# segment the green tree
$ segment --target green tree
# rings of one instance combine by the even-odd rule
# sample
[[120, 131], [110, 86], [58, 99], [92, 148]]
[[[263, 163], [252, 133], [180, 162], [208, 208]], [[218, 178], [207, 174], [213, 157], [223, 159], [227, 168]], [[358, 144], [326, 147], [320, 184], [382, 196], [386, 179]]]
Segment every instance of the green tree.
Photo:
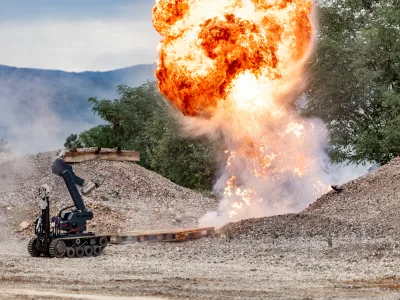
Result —
[[148, 83], [136, 88], [132, 88], [125, 86], [118, 86], [118, 92], [119, 98], [112, 101], [107, 99], [101, 100], [94, 98], [89, 99], [93, 112], [101, 117], [107, 123], [80, 133], [78, 140], [86, 147], [119, 147], [123, 149], [134, 150], [141, 153], [141, 165], [162, 175], [174, 182], [186, 187], [202, 190], [211, 190], [217, 165], [215, 158], [215, 145], [203, 138], [196, 139], [184, 136], [174, 115], [174, 111], [159, 93], [155, 83]]
[[398, 110], [400, 95], [399, 85], [400, 47], [400, 7], [396, 0], [374, 1], [342, 1], [337, 0], [324, 2], [320, 9], [321, 24], [316, 55], [310, 66], [311, 79], [308, 94], [308, 102], [305, 109], [305, 115], [317, 116], [323, 119], [327, 125], [330, 134], [331, 156], [334, 161], [339, 162], [347, 160], [359, 163], [370, 161], [385, 163], [394, 157], [400, 154], [400, 146], [396, 139], [399, 127]]
[[82, 142], [80, 140], [78, 135], [76, 134], [72, 134], [68, 137], [67, 138], [65, 144], [64, 142], [64, 147], [67, 149], [81, 148], [82, 146]]
[[159, 173], [177, 183], [184, 186], [201, 190], [211, 190], [217, 169], [216, 150], [216, 145], [204, 138], [193, 138], [185, 136], [181, 130], [181, 127], [172, 114], [174, 113], [165, 101], [159, 101], [154, 108], [153, 117], [146, 121], [145, 139], [148, 143], [147, 150], [147, 158], [151, 169]]
[[83, 132], [79, 135], [79, 139], [84, 147], [97, 147], [110, 148], [119, 147], [120, 143], [118, 142], [120, 137], [113, 132], [112, 126], [108, 125], [100, 125]]

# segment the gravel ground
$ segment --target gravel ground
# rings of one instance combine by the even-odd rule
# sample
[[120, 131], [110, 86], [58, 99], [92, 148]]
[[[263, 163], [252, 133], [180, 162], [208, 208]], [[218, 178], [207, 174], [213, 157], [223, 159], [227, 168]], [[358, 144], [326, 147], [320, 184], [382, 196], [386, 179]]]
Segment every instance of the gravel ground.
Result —
[[[68, 194], [60, 179], [50, 174], [49, 165], [55, 154], [47, 153], [27, 157], [17, 162], [11, 161], [0, 164], [0, 280], [0, 299], [142, 299], [218, 299], [400, 299], [400, 241], [397, 234], [400, 184], [395, 180], [400, 172], [400, 160], [396, 159], [390, 164], [362, 178], [343, 186], [343, 191], [339, 193], [330, 192], [301, 213], [260, 219], [252, 219], [225, 226], [216, 237], [180, 243], [141, 243], [119, 246], [109, 246], [102, 256], [96, 258], [62, 259], [31, 258], [26, 251], [28, 229], [25, 234], [14, 234], [21, 220], [31, 220], [37, 212], [35, 196], [39, 184], [47, 183], [54, 188], [53, 201], [69, 204]], [[106, 173], [108, 181], [86, 201], [95, 207], [96, 230], [111, 230], [189, 226], [193, 226], [203, 213], [216, 207], [216, 201], [177, 186], [165, 179], [134, 164], [99, 162], [76, 164], [76, 174], [91, 178], [99, 173]]]
[[[63, 294], [80, 294], [110, 296], [147, 296], [168, 299], [346, 299], [399, 299], [400, 283], [399, 271], [400, 267], [400, 245], [397, 241], [375, 240], [334, 239], [332, 247], [326, 240], [315, 238], [282, 238], [258, 240], [230, 240], [225, 237], [219, 237], [181, 243], [146, 243], [108, 247], [102, 257], [77, 259], [36, 259], [28, 256], [26, 250], [26, 242], [13, 242], [8, 246], [2, 245], [0, 252], [0, 289], [5, 297], [0, 299], [8, 299], [10, 295], [4, 292], [17, 289], [21, 291], [56, 291]], [[39, 295], [34, 299], [48, 299]]]

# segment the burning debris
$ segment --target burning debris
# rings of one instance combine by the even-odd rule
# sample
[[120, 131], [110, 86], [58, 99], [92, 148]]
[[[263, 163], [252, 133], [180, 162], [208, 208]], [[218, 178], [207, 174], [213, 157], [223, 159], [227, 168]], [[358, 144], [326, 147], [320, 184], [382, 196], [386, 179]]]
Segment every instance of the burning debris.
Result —
[[222, 225], [230, 220], [235, 221], [250, 217], [258, 217], [298, 211], [323, 193], [328, 191], [323, 170], [325, 155], [322, 148], [325, 137], [324, 126], [319, 121], [302, 119], [293, 105], [301, 91], [303, 84], [303, 65], [311, 53], [313, 41], [312, 0], [276, 0], [272, 1], [262, 0], [196, 0], [188, 1], [158, 0], [153, 10], [153, 25], [164, 38], [159, 45], [159, 57], [157, 75], [160, 90], [184, 115], [183, 122], [189, 132], [195, 135], [205, 134], [218, 139], [226, 156], [226, 166], [215, 187], [225, 193], [218, 212], [204, 216], [201, 225]]

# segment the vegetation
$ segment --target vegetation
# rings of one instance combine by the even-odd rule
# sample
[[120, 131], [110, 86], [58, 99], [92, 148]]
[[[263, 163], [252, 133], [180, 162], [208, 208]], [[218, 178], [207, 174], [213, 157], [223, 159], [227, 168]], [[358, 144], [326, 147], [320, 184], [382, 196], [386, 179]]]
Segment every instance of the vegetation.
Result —
[[141, 165], [162, 175], [183, 186], [200, 190], [211, 190], [217, 165], [215, 158], [215, 145], [204, 139], [195, 139], [183, 136], [177, 121], [171, 113], [168, 105], [158, 92], [156, 84], [148, 83], [137, 88], [132, 88], [125, 86], [118, 86], [119, 99], [113, 100], [100, 100], [90, 97], [89, 102], [92, 106], [92, 110], [104, 120], [107, 124], [98, 126], [84, 132], [79, 135], [70, 135], [64, 146], [68, 148], [81, 147], [117, 147], [141, 152]]
[[66, 149], [70, 149], [81, 148], [83, 146], [81, 141], [80, 140], [78, 135], [76, 134], [72, 134], [68, 137], [67, 138], [65, 144], [64, 142], [64, 146]]
[[329, 0], [322, 3], [320, 9], [320, 24], [317, 51], [313, 61], [310, 66], [311, 79], [308, 94], [309, 101], [306, 107], [305, 114], [319, 117], [324, 120], [328, 127], [330, 135], [331, 157], [335, 162], [350, 161], [360, 163], [369, 161], [384, 164], [396, 156], [400, 154], [400, 8], [398, 0]]

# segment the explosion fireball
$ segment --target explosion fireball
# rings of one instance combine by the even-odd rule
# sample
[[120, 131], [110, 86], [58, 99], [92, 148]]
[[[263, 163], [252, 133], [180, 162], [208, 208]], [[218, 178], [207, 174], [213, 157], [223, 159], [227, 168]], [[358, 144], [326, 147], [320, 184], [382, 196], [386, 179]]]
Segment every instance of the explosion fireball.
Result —
[[313, 25], [311, 20], [312, 0], [158, 0], [153, 10], [153, 24], [157, 31], [164, 37], [159, 46], [159, 59], [156, 73], [161, 93], [186, 116], [186, 124], [193, 133], [218, 137], [226, 157], [226, 165], [215, 187], [225, 192], [219, 211], [205, 216], [201, 222], [205, 223], [218, 221], [221, 225], [229, 220], [238, 220], [250, 217], [258, 217], [299, 210], [327, 188], [323, 183], [323, 152], [320, 145], [325, 135], [317, 121], [301, 119], [294, 105], [303, 87], [303, 66], [312, 50], [313, 38]]

